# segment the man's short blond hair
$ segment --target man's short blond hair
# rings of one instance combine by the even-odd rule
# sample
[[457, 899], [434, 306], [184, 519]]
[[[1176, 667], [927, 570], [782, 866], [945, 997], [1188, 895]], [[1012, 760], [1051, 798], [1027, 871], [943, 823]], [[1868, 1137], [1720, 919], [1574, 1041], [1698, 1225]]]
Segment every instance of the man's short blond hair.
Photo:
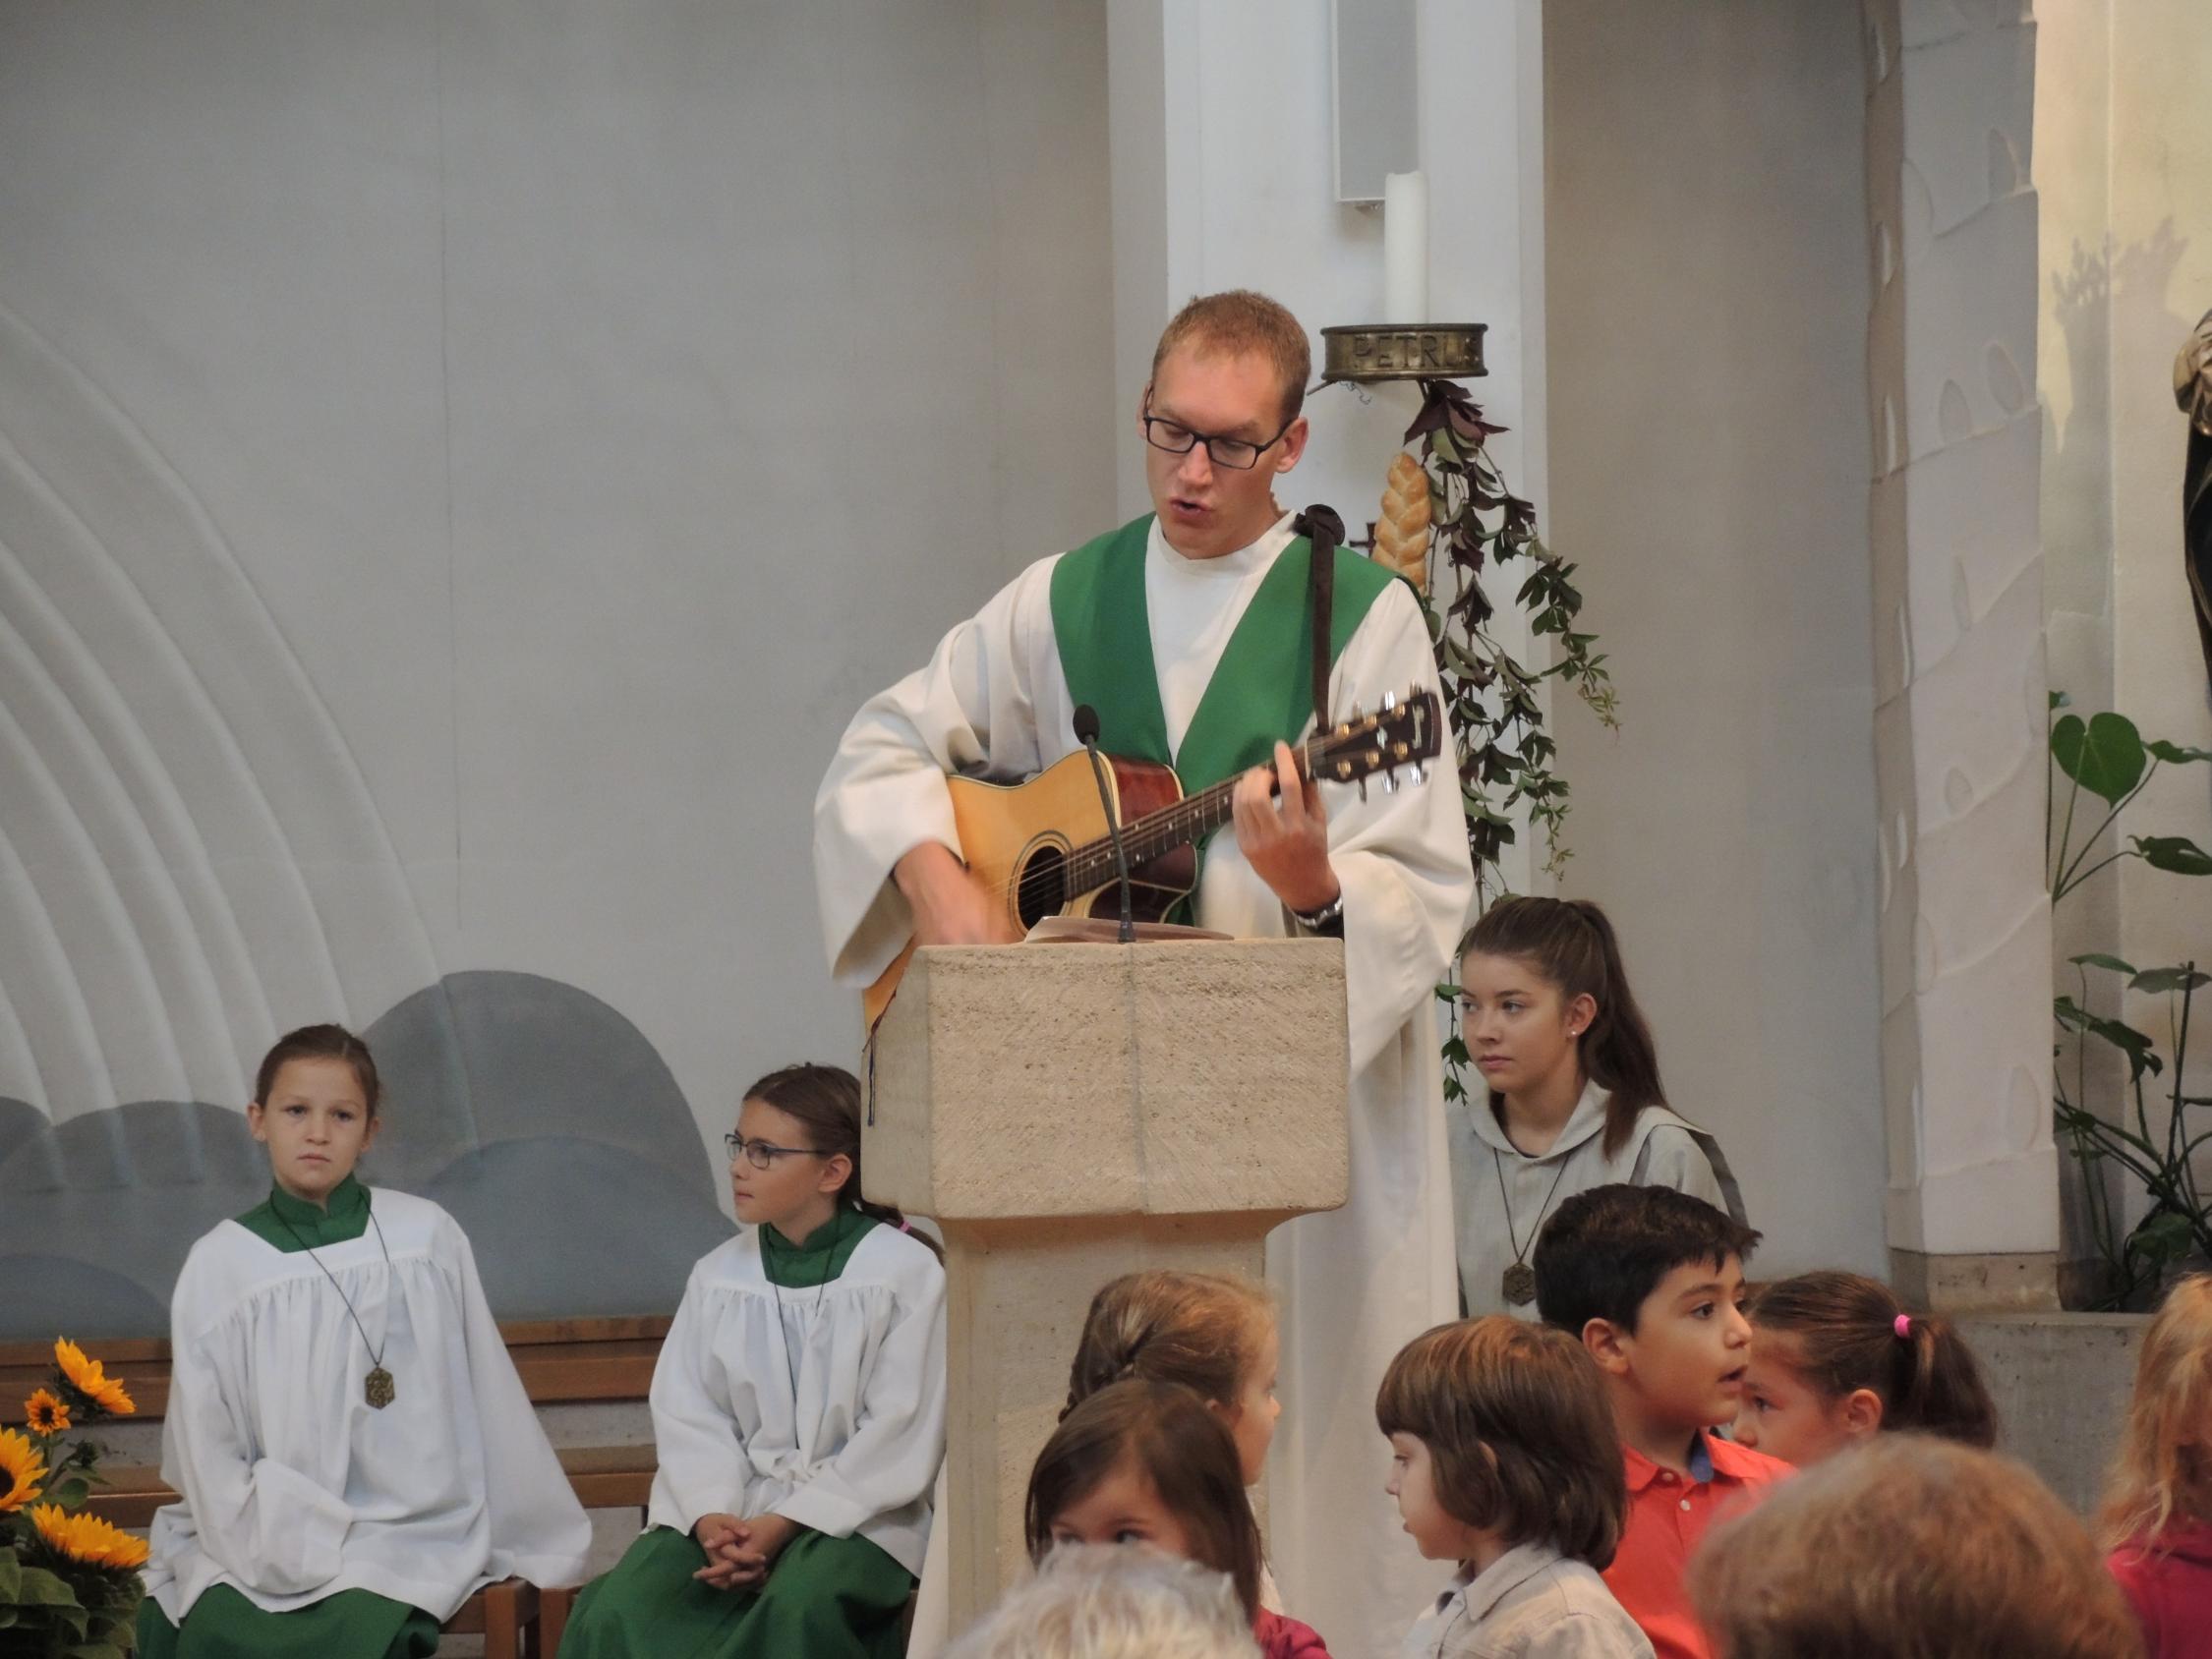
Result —
[[1994, 1454], [1922, 1434], [1885, 1433], [1773, 1488], [1756, 1509], [1715, 1529], [1691, 1563], [1691, 1596], [1717, 1654], [1726, 1659], [2126, 1659], [2141, 1652], [2135, 1621], [2083, 1527], [2026, 1467]]
[[1203, 354], [1256, 354], [1268, 357], [1282, 382], [1281, 422], [1286, 427], [1298, 418], [1311, 371], [1310, 347], [1305, 329], [1283, 305], [1255, 291], [1238, 289], [1193, 298], [1180, 310], [1161, 336], [1152, 361], [1150, 378], [1156, 381], [1162, 364], [1175, 348], [1188, 344]]
[[1044, 1558], [1033, 1579], [1011, 1590], [990, 1614], [948, 1650], [944, 1659], [1260, 1659], [1249, 1621], [1228, 1576], [1142, 1545], [1062, 1546]]

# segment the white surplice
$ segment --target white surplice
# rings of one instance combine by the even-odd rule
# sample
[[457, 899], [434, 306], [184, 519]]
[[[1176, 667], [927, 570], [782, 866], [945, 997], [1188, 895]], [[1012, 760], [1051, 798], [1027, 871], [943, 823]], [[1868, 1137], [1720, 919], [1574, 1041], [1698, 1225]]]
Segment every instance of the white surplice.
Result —
[[[1426, 1601], [1430, 1573], [1403, 1538], [1393, 1503], [1383, 1492], [1387, 1450], [1374, 1425], [1373, 1399], [1387, 1361], [1408, 1340], [1457, 1313], [1452, 1216], [1433, 998], [1473, 898], [1473, 872], [1449, 757], [1426, 784], [1389, 792], [1324, 785], [1331, 863], [1343, 889], [1351, 1066], [1351, 1196], [1342, 1211], [1297, 1219], [1269, 1237], [1268, 1272], [1282, 1298], [1282, 1421], [1269, 1461], [1270, 1549], [1288, 1612], [1318, 1629], [1339, 1659], [1394, 1652], [1408, 1609]], [[868, 985], [905, 944], [912, 919], [889, 873], [905, 851], [927, 840], [960, 850], [944, 777], [951, 771], [1023, 776], [1073, 752], [1073, 702], [1059, 658], [1049, 599], [1054, 556], [1032, 565], [943, 640], [927, 664], [864, 705], [847, 729], [816, 799], [815, 860], [828, 952], [841, 983]], [[1169, 742], [1179, 745], [1239, 617], [1293, 531], [1287, 516], [1252, 546], [1214, 560], [1185, 560], [1151, 525], [1145, 562], [1147, 615]], [[1378, 707], [1383, 694], [1438, 686], [1425, 624], [1410, 589], [1391, 583], [1348, 639], [1330, 679], [1331, 715]], [[1200, 925], [1244, 938], [1291, 937], [1296, 924], [1224, 829], [1207, 845], [1196, 908]]]
[[[194, 1244], [172, 1298], [172, 1388], [163, 1428], [162, 1476], [181, 1496], [153, 1516], [146, 1587], [176, 1625], [209, 1585], [228, 1582], [263, 1610], [285, 1612], [355, 1587], [421, 1608], [443, 1622], [484, 1582], [515, 1574], [547, 1588], [580, 1583], [591, 1526], [544, 1434], [484, 1297], [469, 1243], [454, 1220], [432, 1201], [378, 1187], [371, 1196], [374, 1225], [353, 1240], [283, 1253], [233, 1220], [221, 1224]], [[372, 1362], [356, 1315], [395, 1382], [395, 1400], [380, 1411], [366, 1404], [363, 1382]]]
[[748, 1229], [696, 1263], [656, 1369], [650, 1398], [659, 1465], [647, 1522], [689, 1531], [704, 1514], [780, 1515], [826, 1535], [866, 1537], [918, 1576], [922, 1571], [946, 1431], [944, 1273], [934, 1254], [912, 1235], [877, 1225], [855, 1245], [841, 1275], [817, 1287], [778, 1287], [764, 1273], [757, 1230]]

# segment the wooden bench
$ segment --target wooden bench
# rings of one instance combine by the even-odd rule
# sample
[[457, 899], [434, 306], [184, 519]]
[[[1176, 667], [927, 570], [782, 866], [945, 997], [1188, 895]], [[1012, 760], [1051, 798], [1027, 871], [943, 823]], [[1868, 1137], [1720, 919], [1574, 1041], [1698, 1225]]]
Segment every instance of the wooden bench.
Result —
[[[666, 1315], [501, 1323], [500, 1332], [534, 1405], [644, 1400], [669, 1320]], [[479, 1589], [443, 1627], [446, 1633], [483, 1635], [486, 1659], [554, 1659], [575, 1592], [507, 1579]], [[656, 1468], [654, 1448], [648, 1445], [558, 1449], [557, 1455], [578, 1501], [585, 1509], [646, 1509]], [[170, 1346], [166, 1340], [135, 1339], [85, 1344], [110, 1375], [122, 1378], [138, 1408], [131, 1421], [158, 1421], [165, 1413], [170, 1384]], [[177, 1499], [153, 1465], [108, 1465], [85, 1509], [124, 1528], [144, 1528], [157, 1509]], [[48, 1383], [54, 1364], [50, 1344], [0, 1343], [0, 1426], [21, 1426], [28, 1395]]]
[[[669, 1317], [655, 1315], [501, 1323], [499, 1329], [530, 1399], [537, 1404], [644, 1400], [648, 1394], [654, 1365], [670, 1323]], [[165, 1414], [170, 1385], [170, 1344], [164, 1339], [129, 1339], [81, 1344], [128, 1387], [138, 1410], [131, 1421], [160, 1420]], [[0, 1426], [22, 1426], [24, 1403], [32, 1390], [46, 1385], [55, 1367], [51, 1344], [43, 1343], [0, 1343]]]

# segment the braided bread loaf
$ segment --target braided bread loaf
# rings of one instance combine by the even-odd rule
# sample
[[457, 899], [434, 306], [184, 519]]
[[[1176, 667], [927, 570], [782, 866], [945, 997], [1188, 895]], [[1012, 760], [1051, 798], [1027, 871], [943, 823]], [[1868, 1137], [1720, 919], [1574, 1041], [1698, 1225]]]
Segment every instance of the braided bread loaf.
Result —
[[1410, 454], [1402, 450], [1394, 456], [1389, 468], [1374, 534], [1373, 559], [1410, 580], [1418, 588], [1426, 588], [1427, 547], [1431, 523], [1429, 482], [1424, 467]]

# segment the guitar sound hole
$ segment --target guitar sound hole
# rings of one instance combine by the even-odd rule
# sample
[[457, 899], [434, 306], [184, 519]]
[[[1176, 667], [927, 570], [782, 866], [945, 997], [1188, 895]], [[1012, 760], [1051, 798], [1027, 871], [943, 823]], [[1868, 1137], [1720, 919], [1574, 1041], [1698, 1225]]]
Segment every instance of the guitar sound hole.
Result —
[[1046, 916], [1058, 913], [1066, 904], [1064, 866], [1066, 861], [1066, 850], [1047, 844], [1037, 848], [1021, 867], [1016, 898], [1016, 909], [1024, 932]]

